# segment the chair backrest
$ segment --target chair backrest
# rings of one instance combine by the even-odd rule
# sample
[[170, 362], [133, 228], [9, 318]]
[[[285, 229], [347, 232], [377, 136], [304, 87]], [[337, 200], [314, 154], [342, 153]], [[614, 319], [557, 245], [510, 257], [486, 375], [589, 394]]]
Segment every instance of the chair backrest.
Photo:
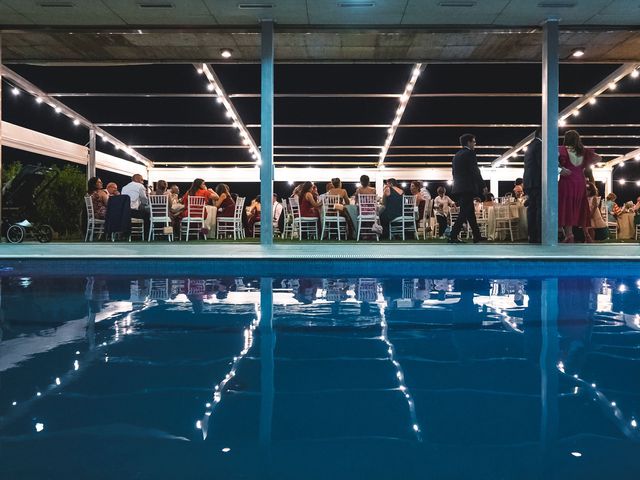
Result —
[[150, 210], [150, 214], [151, 218], [165, 218], [169, 216], [169, 199], [167, 195], [150, 195], [149, 198]]
[[188, 214], [190, 218], [200, 218], [204, 219], [205, 207], [207, 198], [200, 196], [190, 196], [190, 194], [187, 198], [188, 208]]
[[508, 204], [502, 204], [504, 205], [500, 205], [493, 207], [495, 210], [495, 218], [498, 220], [508, 220], [510, 216], [510, 208]]
[[358, 201], [359, 213], [361, 217], [375, 217], [376, 213], [377, 205], [376, 194], [358, 194]]
[[416, 204], [414, 195], [403, 195], [403, 216], [408, 217], [413, 217], [414, 215], [414, 211]]
[[340, 195], [332, 195], [326, 194], [322, 200], [322, 206], [325, 216], [339, 216], [339, 211], [335, 208], [335, 204], [340, 203]]
[[241, 222], [246, 197], [237, 197], [236, 200], [235, 204], [234, 217], [236, 221], [240, 220]]
[[293, 196], [288, 199], [291, 212], [294, 218], [295, 219], [301, 218], [300, 217], [300, 208], [299, 199], [297, 196]]
[[85, 194], [84, 198], [87, 216], [88, 220], [92, 220], [96, 217], [95, 216], [93, 205], [93, 202], [91, 196]]
[[428, 225], [429, 223], [430, 218], [432, 217], [434, 212], [433, 213], [434, 200], [435, 199], [431, 198], [426, 201], [424, 210], [423, 214], [423, 218], [425, 221], [425, 225]]

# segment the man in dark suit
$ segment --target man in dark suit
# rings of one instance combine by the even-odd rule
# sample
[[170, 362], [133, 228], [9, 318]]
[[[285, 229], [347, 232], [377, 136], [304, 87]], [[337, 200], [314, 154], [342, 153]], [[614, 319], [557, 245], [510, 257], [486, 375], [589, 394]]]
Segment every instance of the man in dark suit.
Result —
[[477, 163], [477, 159], [475, 151], [476, 140], [474, 135], [470, 134], [465, 134], [460, 137], [460, 145], [463, 147], [455, 154], [452, 164], [452, 170], [453, 182], [452, 193], [457, 196], [457, 202], [460, 208], [459, 216], [452, 228], [448, 243], [465, 243], [458, 238], [458, 236], [463, 226], [468, 222], [473, 234], [473, 238], [474, 244], [487, 239], [481, 236], [476, 219], [473, 199], [483, 191], [485, 185]]
[[524, 191], [528, 198], [526, 203], [527, 209], [528, 235], [530, 243], [541, 243], [541, 190], [542, 184], [541, 180], [542, 162], [542, 143], [539, 130], [536, 130], [534, 140], [528, 145], [524, 157], [524, 166], [523, 185]]

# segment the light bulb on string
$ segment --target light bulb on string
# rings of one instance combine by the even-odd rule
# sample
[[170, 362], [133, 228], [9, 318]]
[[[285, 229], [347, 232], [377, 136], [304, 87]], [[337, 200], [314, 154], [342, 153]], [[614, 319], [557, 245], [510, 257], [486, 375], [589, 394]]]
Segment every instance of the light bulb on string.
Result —
[[632, 71], [631, 76], [633, 78], [638, 78], [640, 76], [640, 72], [637, 68]]
[[592, 97], [589, 99], [589, 103], [592, 105], [596, 104], [597, 100], [595, 97]]
[[214, 90], [214, 85], [210, 83], [208, 84], [207, 85], [207, 90], [211, 92]]
[[11, 91], [14, 96], [16, 96], [20, 94], [20, 90], [16, 87], [13, 87]]
[[43, 103], [43, 99], [40, 97], [36, 97], [35, 99], [36, 103], [40, 104]]
[[617, 86], [618, 85], [614, 82], [610, 82], [608, 85], [608, 88], [611, 90], [616, 90]]

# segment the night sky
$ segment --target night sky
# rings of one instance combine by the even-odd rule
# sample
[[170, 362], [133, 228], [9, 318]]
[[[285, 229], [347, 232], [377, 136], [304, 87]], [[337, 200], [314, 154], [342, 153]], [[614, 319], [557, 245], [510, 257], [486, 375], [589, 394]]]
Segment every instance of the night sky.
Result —
[[[47, 92], [152, 93], [207, 93], [205, 76], [198, 74], [192, 65], [154, 65], [107, 67], [45, 67], [10, 65], [17, 72]], [[412, 64], [277, 64], [275, 71], [275, 93], [402, 93], [411, 72]], [[362, 166], [376, 166], [377, 156], [356, 158], [353, 154], [377, 154], [387, 135], [386, 128], [275, 128], [276, 154], [292, 154], [301, 156], [276, 157], [277, 164], [327, 166], [357, 161]], [[95, 123], [229, 123], [223, 108], [212, 98], [94, 98], [62, 97], [61, 101]], [[541, 123], [540, 97], [420, 98], [413, 96], [409, 102], [401, 124]], [[414, 93], [443, 93], [540, 92], [541, 66], [536, 64], [429, 64], [418, 80]], [[399, 128], [385, 163], [421, 166], [451, 160], [455, 148], [432, 149], [399, 147], [432, 145], [455, 146], [461, 134], [469, 131], [477, 135], [479, 161], [489, 162], [507, 149], [482, 147], [512, 145], [529, 134], [533, 128]], [[398, 98], [275, 98], [275, 124], [390, 124], [398, 104]], [[46, 104], [38, 104], [28, 95], [13, 96], [6, 82], [3, 91], [3, 120], [82, 144], [89, 142], [86, 128], [73, 126], [68, 118], [57, 114]], [[124, 128], [106, 127], [108, 131], [129, 145], [156, 144], [241, 145], [237, 132], [231, 128]], [[248, 162], [252, 159], [244, 148], [227, 149], [138, 149], [160, 167], [166, 162]], [[637, 108], [640, 98], [601, 98], [596, 105], [584, 109], [574, 123], [639, 123]], [[559, 92], [583, 94], [620, 65], [561, 64]], [[260, 66], [255, 64], [218, 64], [214, 68], [228, 94], [260, 93]], [[614, 179], [625, 178], [628, 182], [623, 186], [615, 182], [614, 190], [622, 201], [634, 199], [640, 192], [634, 181], [640, 180], [640, 167], [632, 160], [614, 172]], [[640, 139], [587, 139], [584, 144], [616, 146], [620, 148], [596, 149], [601, 155], [620, 155], [640, 146]], [[260, 120], [260, 98], [232, 98], [234, 105], [245, 124], [258, 124]], [[577, 128], [583, 135], [604, 134], [639, 135], [638, 128]], [[31, 163], [47, 163], [48, 159], [6, 148], [4, 162], [14, 159]], [[614, 93], [640, 93], [640, 80], [626, 77]], [[239, 194], [258, 194], [257, 185], [231, 185]], [[99, 172], [105, 182], [114, 179], [122, 184], [126, 179], [108, 172]], [[371, 148], [319, 148], [279, 148], [311, 146], [362, 146]], [[98, 149], [117, 155], [110, 145], [98, 140]], [[333, 153], [344, 157], [305, 157], [310, 153]], [[440, 154], [440, 157], [394, 156], [419, 153]], [[259, 146], [259, 128], [251, 128], [251, 133]], [[561, 109], [572, 102], [572, 98], [560, 98]], [[276, 185], [276, 192], [285, 193], [290, 189], [285, 185]], [[328, 179], [311, 179], [323, 183]]]

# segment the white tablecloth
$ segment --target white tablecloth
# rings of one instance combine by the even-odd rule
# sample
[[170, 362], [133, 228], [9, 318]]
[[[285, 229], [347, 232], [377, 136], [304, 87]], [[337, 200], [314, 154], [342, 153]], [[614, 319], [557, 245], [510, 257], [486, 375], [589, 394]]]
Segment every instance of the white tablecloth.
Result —
[[[519, 204], [509, 204], [510, 215], [513, 221], [517, 221], [517, 226], [514, 232], [514, 240], [526, 240], [528, 237], [528, 227], [526, 211], [526, 207]], [[487, 225], [487, 235], [490, 240], [503, 240], [507, 239], [507, 232], [501, 231], [498, 239], [495, 231], [497, 222], [496, 217], [495, 207], [484, 207], [487, 211], [488, 218]]]
[[635, 235], [634, 214], [633, 212], [622, 212], [617, 216], [617, 221], [619, 229], [618, 235], [618, 239], [633, 239]]
[[210, 205], [206, 205], [205, 208], [206, 213], [206, 217], [204, 221], [204, 228], [208, 228], [209, 232], [207, 236], [208, 239], [214, 239], [216, 234], [216, 228], [217, 208]]

